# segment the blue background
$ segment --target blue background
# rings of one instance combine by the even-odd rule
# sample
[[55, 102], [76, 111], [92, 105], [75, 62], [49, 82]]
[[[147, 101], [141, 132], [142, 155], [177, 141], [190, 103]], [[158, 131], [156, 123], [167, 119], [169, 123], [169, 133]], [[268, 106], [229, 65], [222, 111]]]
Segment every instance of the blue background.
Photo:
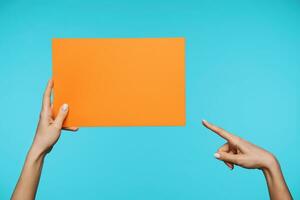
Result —
[[300, 199], [300, 167], [299, 154], [300, 132], [300, 2], [296, 0], [253, 0], [249, 1], [233, 0], [164, 1], [160, 0], [144, 1], [122, 0], [100, 1], [77, 1], [71, 0], [33, 1], [1, 0], [0, 5], [0, 87], [1, 91], [0, 104], [1, 111], [0, 124], [0, 199], [9, 199], [19, 175], [28, 149], [32, 141], [39, 115], [42, 95], [47, 81], [51, 76], [51, 39], [58, 37], [100, 38], [105, 37], [173, 37], [182, 36], [186, 38], [186, 95], [187, 123], [186, 127], [143, 127], [121, 128], [83, 128], [77, 133], [64, 132], [58, 143], [46, 159], [37, 198], [45, 200], [60, 199], [244, 199], [268, 199], [268, 194], [263, 175], [259, 170], [247, 170], [239, 168], [231, 171], [222, 163], [213, 158], [213, 153], [224, 141], [200, 125], [200, 120], [204, 118], [217, 124], [273, 152], [279, 159], [287, 181], [295, 199]]

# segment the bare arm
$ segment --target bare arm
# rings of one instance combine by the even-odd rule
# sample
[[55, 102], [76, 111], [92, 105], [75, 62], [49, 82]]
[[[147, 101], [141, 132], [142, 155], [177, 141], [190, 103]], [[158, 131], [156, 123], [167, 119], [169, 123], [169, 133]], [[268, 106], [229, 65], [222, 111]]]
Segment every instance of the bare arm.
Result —
[[[31, 200], [35, 199], [36, 194], [40, 178], [45, 156], [49, 153], [55, 144], [58, 140], [60, 136], [63, 122], [67, 115], [68, 111], [68, 105], [66, 104], [62, 105], [56, 119], [52, 119], [52, 107], [50, 98], [53, 85], [53, 82], [50, 80], [47, 86], [46, 90], [44, 94], [42, 110], [40, 116], [40, 118], [36, 132], [33, 143], [28, 153], [19, 179], [11, 198], [13, 200]], [[67, 130], [75, 131], [79, 128], [74, 127]]]
[[293, 199], [286, 183], [278, 162], [274, 155], [267, 151], [261, 148], [218, 127], [204, 120], [203, 125], [217, 134], [223, 138], [228, 142], [221, 146], [214, 155], [216, 158], [222, 161], [231, 169], [233, 169], [235, 165], [250, 169], [260, 169], [262, 170], [267, 182], [270, 198], [272, 200], [291, 200]]
[[274, 159], [274, 163], [270, 165], [267, 168], [263, 169], [262, 170], [266, 179], [268, 187], [270, 198], [270, 199], [275, 200], [290, 200], [293, 198], [292, 197], [289, 191], [288, 187], [286, 183], [279, 164], [276, 159]]

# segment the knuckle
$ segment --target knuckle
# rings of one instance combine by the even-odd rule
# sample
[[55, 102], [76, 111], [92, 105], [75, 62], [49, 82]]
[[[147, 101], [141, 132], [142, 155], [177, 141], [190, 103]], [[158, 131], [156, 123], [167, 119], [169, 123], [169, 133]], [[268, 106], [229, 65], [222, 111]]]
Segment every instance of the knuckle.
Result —
[[61, 127], [60, 123], [55, 122], [54, 124], [53, 122], [53, 128], [56, 130], [60, 130], [61, 128]]
[[237, 159], [236, 162], [237, 165], [242, 166], [243, 166], [244, 161], [240, 159]]
[[238, 142], [242, 142], [243, 139], [241, 137], [237, 136], [237, 140]]
[[50, 110], [43, 108], [42, 109], [39, 116], [41, 120], [42, 119], [45, 119], [52, 118], [52, 116], [51, 112], [48, 111]]
[[47, 115], [45, 110], [43, 108], [42, 111], [40, 113], [39, 118], [42, 119], [46, 118]]
[[233, 157], [232, 162], [238, 165], [240, 165], [240, 160], [236, 158], [234, 158]]
[[234, 145], [238, 146], [236, 145], [241, 144], [242, 140], [242, 138], [238, 136], [235, 136], [233, 140]]

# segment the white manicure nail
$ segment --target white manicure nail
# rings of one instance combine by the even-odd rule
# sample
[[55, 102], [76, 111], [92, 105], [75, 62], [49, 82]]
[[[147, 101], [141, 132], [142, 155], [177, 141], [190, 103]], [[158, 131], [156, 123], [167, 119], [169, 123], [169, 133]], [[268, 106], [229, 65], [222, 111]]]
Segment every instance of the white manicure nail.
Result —
[[220, 154], [219, 153], [215, 153], [214, 156], [216, 158], [220, 158]]
[[206, 123], [207, 121], [206, 120], [202, 120], [202, 122]]
[[63, 110], [64, 112], [67, 111], [68, 107], [68, 104], [63, 104], [62, 108], [62, 112]]

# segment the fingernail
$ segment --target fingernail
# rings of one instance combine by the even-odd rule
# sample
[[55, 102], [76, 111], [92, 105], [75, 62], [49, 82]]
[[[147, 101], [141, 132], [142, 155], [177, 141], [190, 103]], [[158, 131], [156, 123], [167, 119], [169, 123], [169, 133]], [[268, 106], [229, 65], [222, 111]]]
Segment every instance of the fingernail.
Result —
[[219, 153], [215, 153], [214, 156], [216, 158], [220, 158], [220, 154]]
[[63, 104], [62, 108], [62, 112], [63, 110], [64, 112], [68, 110], [68, 104]]
[[202, 120], [203, 124], [204, 123], [208, 122], [206, 120]]
[[227, 166], [230, 170], [234, 169], [232, 167], [227, 165]]

